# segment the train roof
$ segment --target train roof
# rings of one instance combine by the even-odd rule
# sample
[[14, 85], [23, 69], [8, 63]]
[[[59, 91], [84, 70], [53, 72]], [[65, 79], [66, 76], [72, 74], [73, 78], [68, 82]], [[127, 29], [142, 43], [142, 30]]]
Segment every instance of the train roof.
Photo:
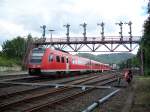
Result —
[[57, 48], [54, 49], [58, 51], [59, 51], [70, 54], [70, 53], [61, 49]]
[[47, 49], [48, 49], [55, 52], [63, 53], [67, 55], [68, 54], [70, 56], [74, 56], [72, 57], [79, 58], [85, 60], [89, 60], [94, 63], [98, 64], [109, 65], [109, 64], [102, 63], [98, 61], [92, 60], [88, 58], [82, 57], [77, 55], [73, 55], [66, 51], [62, 50], [58, 48], [52, 49], [54, 48], [50, 48], [38, 47], [39, 48], [34, 48], [33, 51], [43, 51], [43, 52]]

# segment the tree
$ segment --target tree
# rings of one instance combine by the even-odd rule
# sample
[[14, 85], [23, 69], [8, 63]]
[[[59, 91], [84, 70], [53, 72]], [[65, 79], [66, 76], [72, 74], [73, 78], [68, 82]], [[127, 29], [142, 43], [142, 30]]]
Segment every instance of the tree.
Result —
[[4, 55], [10, 58], [15, 58], [22, 59], [23, 56], [25, 52], [26, 44], [26, 40], [25, 39], [20, 37], [19, 35], [18, 37], [13, 39], [14, 40], [8, 40], [3, 43], [2, 47], [2, 51]]
[[144, 29], [144, 33], [141, 41], [140, 47], [140, 51], [142, 49], [144, 57], [144, 64], [145, 74], [150, 74], [149, 65], [150, 67], [150, 46], [149, 48], [150, 44], [150, 2], [149, 0], [148, 7], [148, 13], [149, 15], [147, 19], [144, 23], [144, 27], [143, 25]]

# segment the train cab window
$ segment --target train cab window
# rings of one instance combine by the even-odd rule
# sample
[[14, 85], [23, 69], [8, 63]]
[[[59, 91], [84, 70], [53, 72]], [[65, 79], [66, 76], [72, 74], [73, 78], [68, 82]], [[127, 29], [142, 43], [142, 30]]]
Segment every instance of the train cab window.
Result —
[[61, 62], [64, 63], [64, 57], [61, 57]]
[[56, 62], [60, 62], [60, 57], [58, 56], [56, 56]]
[[49, 62], [52, 62], [53, 60], [53, 54], [50, 54], [49, 57]]

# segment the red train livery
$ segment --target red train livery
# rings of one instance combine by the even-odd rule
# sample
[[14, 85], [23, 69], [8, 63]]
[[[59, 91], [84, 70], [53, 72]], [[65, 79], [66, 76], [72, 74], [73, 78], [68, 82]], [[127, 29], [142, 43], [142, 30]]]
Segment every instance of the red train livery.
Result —
[[34, 48], [30, 56], [28, 66], [29, 74], [35, 74], [35, 75], [39, 73], [42, 74], [52, 74], [57, 72], [58, 73], [62, 74], [72, 72], [85, 72], [90, 71], [88, 72], [96, 71], [100, 71], [111, 70], [111, 68], [108, 64], [104, 64], [99, 62], [88, 59], [73, 55], [69, 54], [69, 53], [58, 50], [54, 50], [49, 48]]

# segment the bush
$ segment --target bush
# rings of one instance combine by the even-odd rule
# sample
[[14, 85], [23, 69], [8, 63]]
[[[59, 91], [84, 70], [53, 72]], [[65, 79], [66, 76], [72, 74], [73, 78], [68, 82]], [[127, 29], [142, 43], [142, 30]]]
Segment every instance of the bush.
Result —
[[14, 66], [21, 65], [21, 61], [16, 59], [12, 59], [2, 56], [0, 56], [0, 66], [13, 67]]
[[145, 75], [149, 75], [150, 77], [150, 69], [149, 68], [145, 68], [144, 73]]

